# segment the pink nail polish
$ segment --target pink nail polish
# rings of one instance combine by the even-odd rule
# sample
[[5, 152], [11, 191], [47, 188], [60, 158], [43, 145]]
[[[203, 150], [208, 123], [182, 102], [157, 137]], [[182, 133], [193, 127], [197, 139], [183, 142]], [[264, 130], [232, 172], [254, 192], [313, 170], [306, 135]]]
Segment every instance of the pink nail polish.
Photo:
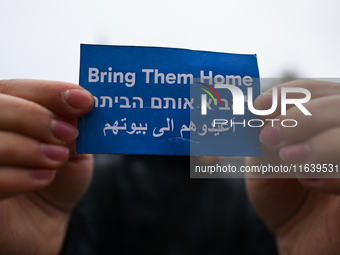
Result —
[[77, 128], [72, 125], [67, 123], [60, 120], [52, 120], [51, 124], [52, 126], [52, 131], [55, 137], [60, 140], [67, 142], [72, 141], [77, 138], [78, 134], [78, 132]]
[[48, 158], [52, 160], [57, 160], [57, 161], [65, 159], [69, 154], [69, 150], [67, 147], [63, 146], [48, 144], [42, 144], [41, 147], [41, 149], [44, 155]]
[[274, 126], [269, 125], [263, 129], [260, 135], [260, 140], [263, 144], [271, 147], [275, 146], [280, 143], [281, 140], [280, 135], [277, 124], [274, 124]]
[[70, 89], [63, 92], [63, 98], [66, 103], [70, 106], [76, 109], [85, 109], [90, 106], [92, 102], [92, 98], [89, 92], [83, 91], [85, 90], [75, 89]]

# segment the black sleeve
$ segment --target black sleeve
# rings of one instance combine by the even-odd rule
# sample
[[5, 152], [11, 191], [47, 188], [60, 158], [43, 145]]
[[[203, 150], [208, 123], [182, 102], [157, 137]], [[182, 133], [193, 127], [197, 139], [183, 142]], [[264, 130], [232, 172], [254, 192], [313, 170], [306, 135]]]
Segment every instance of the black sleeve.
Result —
[[205, 255], [224, 254], [251, 255], [264, 254], [277, 254], [274, 238], [265, 227], [254, 211], [247, 198], [243, 179], [189, 179], [189, 158], [185, 157], [153, 156], [107, 156], [101, 155], [97, 157], [94, 177], [90, 188], [73, 212], [64, 246], [61, 255], [128, 254], [164, 254], [168, 255], [187, 254]]

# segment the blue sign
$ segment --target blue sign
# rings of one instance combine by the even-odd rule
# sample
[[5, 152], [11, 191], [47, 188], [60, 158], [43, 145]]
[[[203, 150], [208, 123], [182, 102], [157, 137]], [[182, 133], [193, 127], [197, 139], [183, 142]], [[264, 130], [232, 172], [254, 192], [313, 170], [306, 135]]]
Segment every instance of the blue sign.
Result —
[[[253, 99], [260, 94], [259, 76], [256, 55], [222, 53], [170, 48], [126, 46], [81, 45], [80, 78], [80, 85], [92, 93], [95, 99], [95, 105], [90, 113], [79, 118], [78, 126], [80, 134], [77, 140], [77, 153], [145, 154], [164, 155], [200, 155], [231, 156], [261, 156], [261, 145], [259, 141], [260, 126], [255, 122], [260, 119], [247, 109], [248, 89], [252, 88]], [[233, 102], [236, 103], [236, 93], [238, 104], [233, 107]], [[240, 109], [243, 103], [244, 109]]]

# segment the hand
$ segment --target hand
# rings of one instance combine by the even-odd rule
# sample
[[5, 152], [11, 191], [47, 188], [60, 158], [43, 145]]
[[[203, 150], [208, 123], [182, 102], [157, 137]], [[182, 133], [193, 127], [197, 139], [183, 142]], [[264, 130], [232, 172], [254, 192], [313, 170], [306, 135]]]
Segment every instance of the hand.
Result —
[[93, 107], [93, 96], [78, 85], [62, 82], [27, 80], [9, 80], [0, 82], [0, 208], [0, 254], [59, 254], [66, 231], [70, 213], [72, 209], [88, 187], [93, 172], [93, 160], [91, 155], [75, 154], [75, 139], [78, 134], [76, 127], [77, 117], [86, 114]]
[[[249, 197], [254, 206], [269, 228], [276, 236], [280, 254], [311, 254], [340, 254], [340, 196], [340, 180], [336, 178], [324, 178], [316, 179], [317, 175], [310, 176], [298, 174], [299, 178], [283, 179], [264, 179], [250, 178], [246, 180]], [[339, 113], [340, 105], [340, 84], [307, 80], [288, 82], [280, 86], [306, 88], [311, 92], [312, 97], [310, 101], [304, 105], [313, 116], [306, 116], [295, 106], [291, 106], [286, 116], [280, 116], [280, 108], [270, 116], [266, 116], [266, 119], [294, 119], [299, 122], [295, 128], [278, 125], [274, 128], [267, 126], [261, 131], [260, 139], [263, 144], [262, 148], [263, 156], [258, 158], [247, 158], [246, 163], [250, 165], [267, 165], [314, 164], [340, 164], [340, 117]], [[256, 109], [269, 109], [271, 105], [271, 93], [264, 93], [254, 103]]]

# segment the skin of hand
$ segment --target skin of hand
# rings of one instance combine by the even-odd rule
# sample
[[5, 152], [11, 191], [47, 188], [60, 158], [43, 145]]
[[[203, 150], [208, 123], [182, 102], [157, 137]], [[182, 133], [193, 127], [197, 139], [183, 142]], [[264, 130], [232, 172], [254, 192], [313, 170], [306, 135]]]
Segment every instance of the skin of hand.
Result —
[[[254, 178], [255, 176], [249, 176], [246, 180], [248, 195], [253, 205], [268, 227], [276, 236], [277, 243], [280, 254], [296, 254], [303, 255], [324, 254], [322, 255], [340, 254], [340, 181], [333, 172], [332, 178], [314, 178], [319, 176], [313, 175], [299, 174], [291, 178]], [[296, 164], [331, 164], [335, 165], [340, 163], [340, 84], [334, 83], [309, 80], [299, 80], [277, 86], [280, 92], [280, 87], [295, 87], [308, 89], [311, 93], [311, 100], [303, 105], [313, 116], [306, 116], [295, 106], [291, 105], [286, 116], [280, 115], [280, 106], [271, 116], [265, 116], [265, 119], [295, 119], [299, 124], [295, 127], [283, 127], [279, 125], [273, 127], [265, 126], [262, 130], [260, 135], [263, 157], [246, 158], [246, 164], [250, 166], [269, 165], [274, 166]], [[269, 109], [272, 102], [270, 90], [257, 98], [254, 103], [256, 109]], [[298, 94], [293, 94], [287, 98], [298, 98]], [[322, 176], [327, 177], [328, 172]]]
[[92, 176], [93, 168], [93, 159], [91, 155], [75, 154], [75, 140], [78, 134], [76, 126], [78, 117], [83, 115], [90, 111], [93, 106], [93, 98], [91, 94], [79, 86], [71, 83], [51, 81], [25, 80], [0, 80], [0, 223], [0, 254], [59, 254], [65, 235], [71, 211], [88, 187]]

